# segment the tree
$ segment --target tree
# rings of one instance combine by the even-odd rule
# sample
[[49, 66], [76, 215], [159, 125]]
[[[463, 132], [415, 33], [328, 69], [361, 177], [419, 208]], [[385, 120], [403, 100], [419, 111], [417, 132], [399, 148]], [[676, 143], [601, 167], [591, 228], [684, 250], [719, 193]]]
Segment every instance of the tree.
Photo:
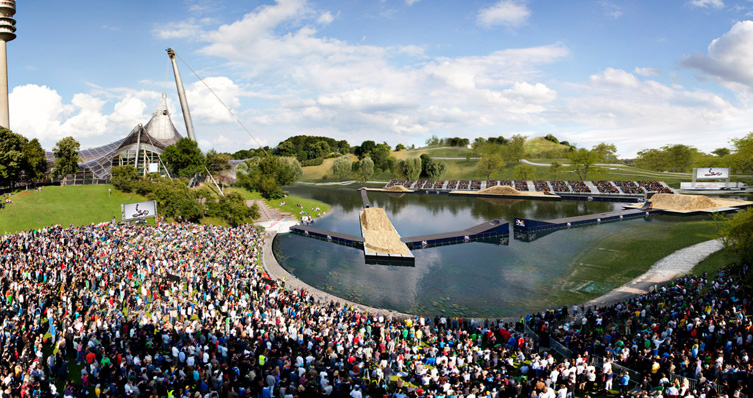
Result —
[[525, 148], [526, 136], [518, 135], [513, 135], [513, 136], [504, 147], [502, 154], [506, 165], [517, 162], [525, 155]]
[[373, 176], [374, 172], [374, 163], [368, 155], [358, 162], [358, 173], [359, 179], [362, 183], [366, 181]]
[[598, 160], [602, 162], [608, 163], [612, 163], [617, 160], [616, 153], [616, 146], [613, 144], [608, 144], [603, 142], [593, 147], [593, 151], [598, 154]]
[[370, 152], [369, 156], [374, 163], [375, 170], [387, 171], [391, 171], [394, 167], [396, 160], [392, 155], [391, 157], [391, 152], [388, 146], [384, 144], [379, 144]]
[[[753, 209], [749, 208], [729, 219], [721, 222], [721, 226], [717, 229], [718, 234], [726, 248], [730, 249], [740, 260], [741, 264], [749, 264], [753, 263]], [[724, 216], [720, 215], [715, 218], [718, 221], [724, 220]]]
[[420, 158], [415, 157], [401, 160], [398, 166], [401, 175], [403, 175], [407, 180], [411, 181], [415, 181], [419, 179], [422, 171], [422, 162]]
[[559, 144], [559, 140], [554, 136], [552, 134], [548, 134], [544, 137], [545, 139], [546, 140], [552, 142], [555, 144]]
[[550, 164], [549, 168], [549, 172], [553, 174], [554, 175], [554, 179], [556, 182], [558, 172], [562, 166], [559, 162], [555, 161], [554, 161]]
[[364, 157], [368, 156], [370, 152], [376, 148], [376, 144], [373, 140], [368, 140], [363, 142], [360, 146], [355, 149], [355, 155], [359, 157], [359, 159], [363, 159]]
[[533, 166], [526, 164], [521, 164], [516, 166], [514, 171], [516, 180], [525, 180], [532, 179], [535, 172], [535, 170]]
[[588, 150], [583, 147], [572, 152], [569, 157], [570, 163], [570, 168], [580, 179], [584, 181], [587, 179], [588, 175], [594, 168], [595, 163], [598, 161], [599, 155], [594, 151]]
[[52, 175], [55, 177], [64, 177], [70, 174], [75, 174], [78, 170], [78, 163], [80, 160], [78, 153], [81, 144], [72, 137], [65, 137], [59, 141], [53, 149], [53, 153], [55, 157], [55, 162], [52, 171]]
[[732, 166], [739, 170], [746, 170], [753, 173], [753, 131], [743, 138], [731, 140], [735, 149], [732, 158], [731, 166]]
[[156, 201], [161, 215], [171, 218], [176, 218], [181, 217], [192, 222], [198, 222], [205, 214], [204, 206], [199, 202], [188, 187], [186, 179], [180, 179], [168, 180], [160, 178], [152, 182], [147, 179], [139, 180], [150, 187], [151, 191], [147, 196], [148, 198]]
[[442, 162], [436, 160], [432, 160], [427, 167], [427, 175], [433, 180], [439, 180], [446, 171], [446, 165]]
[[347, 141], [345, 140], [341, 140], [337, 142], [337, 147], [338, 153], [342, 154], [346, 154], [350, 152], [351, 151], [351, 147]]
[[34, 138], [25, 145], [23, 149], [25, 159], [23, 164], [24, 180], [27, 182], [34, 182], [43, 178], [48, 169], [48, 163], [45, 154], [45, 152], [38, 140], [39, 139]]
[[206, 166], [210, 172], [215, 173], [221, 173], [231, 168], [230, 161], [232, 159], [232, 155], [225, 153], [218, 153], [216, 150], [212, 149], [207, 152], [206, 157]]
[[138, 171], [133, 166], [128, 165], [124, 166], [115, 166], [111, 168], [111, 183], [115, 188], [124, 192], [131, 192], [134, 188], [134, 182], [139, 179]]
[[25, 164], [25, 157], [24, 150], [27, 144], [27, 139], [21, 135], [17, 134], [6, 128], [0, 126], [0, 186], [4, 186], [13, 187], [16, 183], [20, 181], [22, 172]]
[[395, 148], [395, 151], [407, 150], [407, 148], [402, 144], [397, 144]]
[[206, 160], [196, 142], [188, 138], [182, 138], [174, 144], [166, 147], [162, 155], [162, 158], [170, 172], [172, 176], [180, 176], [190, 178], [196, 174], [204, 171]]
[[257, 160], [249, 165], [247, 174], [237, 174], [238, 184], [249, 190], [254, 190], [259, 192], [266, 198], [281, 198], [283, 195], [282, 186], [291, 184], [302, 175], [302, 170], [299, 162], [294, 159], [282, 158], [272, 155], [268, 155]]
[[502, 167], [504, 163], [504, 160], [502, 154], [502, 147], [498, 144], [490, 143], [476, 144], [476, 151], [482, 155], [477, 164], [476, 174], [480, 176], [485, 176], [488, 181], [491, 175]]
[[713, 154], [721, 158], [730, 154], [731, 153], [730, 149], [726, 148], [718, 148], [711, 152]]
[[667, 160], [662, 151], [655, 149], [647, 149], [638, 152], [635, 161], [636, 166], [642, 168], [651, 170], [658, 171], [666, 170]]
[[683, 144], [676, 144], [672, 145], [667, 145], [661, 148], [665, 153], [665, 157], [669, 160], [669, 165], [675, 171], [684, 171], [691, 166], [695, 155], [698, 153], [697, 149]]
[[333, 163], [331, 168], [331, 172], [334, 178], [338, 180], [342, 180], [347, 178], [350, 174], [351, 170], [351, 162], [349, 156], [341, 156], [336, 159]]
[[260, 214], [259, 207], [255, 202], [252, 207], [247, 206], [242, 196], [236, 192], [231, 192], [217, 198], [211, 197], [207, 202], [207, 214], [213, 217], [219, 218], [227, 222], [232, 226], [237, 226], [246, 223], [251, 222], [255, 219], [259, 218]]

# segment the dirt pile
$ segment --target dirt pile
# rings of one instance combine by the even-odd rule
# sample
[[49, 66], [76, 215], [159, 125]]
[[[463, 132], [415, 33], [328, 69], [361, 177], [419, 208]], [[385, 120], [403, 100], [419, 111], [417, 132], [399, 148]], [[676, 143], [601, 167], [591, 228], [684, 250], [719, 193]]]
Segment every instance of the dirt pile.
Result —
[[402, 185], [395, 185], [386, 189], [386, 191], [403, 192], [412, 192], [411, 190], [407, 188]]
[[694, 211], [707, 210], [749, 203], [749, 202], [731, 199], [714, 199], [699, 195], [656, 194], [651, 199], [654, 209], [677, 211]]
[[382, 208], [368, 208], [361, 212], [360, 217], [365, 247], [370, 251], [380, 253], [408, 255], [412, 253], [402, 241]]
[[477, 192], [480, 194], [505, 195], [521, 195], [521, 192], [509, 186], [506, 185], [502, 186], [496, 186], [485, 189]]

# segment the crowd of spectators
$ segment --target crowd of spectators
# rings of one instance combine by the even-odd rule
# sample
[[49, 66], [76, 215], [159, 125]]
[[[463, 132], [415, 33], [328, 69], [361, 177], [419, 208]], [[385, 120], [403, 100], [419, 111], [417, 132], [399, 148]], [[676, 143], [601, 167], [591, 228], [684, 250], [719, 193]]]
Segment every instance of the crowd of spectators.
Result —
[[497, 180], [487, 180], [486, 183], [486, 188], [494, 187], [495, 186], [499, 185], [499, 181]]
[[620, 193], [618, 189], [609, 181], [600, 180], [596, 180], [591, 182], [596, 186], [599, 191], [599, 192], [604, 193], [611, 194]]
[[546, 181], [538, 180], [534, 181], [535, 190], [541, 192], [546, 191], [551, 191], [550, 187], [549, 186]]
[[569, 186], [568, 186], [566, 182], [557, 180], [558, 181], [549, 181], [555, 192], [571, 192], [571, 190]]
[[617, 185], [623, 193], [628, 194], [641, 194], [645, 193], [637, 183], [633, 181], [625, 181], [619, 180], [621, 181], [613, 181], [615, 185]]
[[[526, 317], [518, 323], [410, 316], [399, 319], [377, 314], [370, 314], [332, 302], [318, 303], [303, 289], [286, 289], [283, 281], [272, 280], [258, 265], [265, 236], [250, 226], [227, 228], [203, 225], [162, 223], [156, 226], [107, 223], [76, 228], [53, 227], [0, 237], [0, 328], [0, 389], [3, 397], [50, 396], [238, 398], [243, 397], [420, 397], [563, 398], [593, 394], [618, 386], [624, 394], [636, 387], [625, 374], [610, 374], [618, 364], [638, 371], [641, 397], [662, 387], [668, 397], [749, 397], [753, 372], [747, 352], [752, 348], [749, 291], [739, 282], [748, 269], [723, 272], [715, 279], [688, 276], [649, 294], [606, 307], [580, 312], [566, 307]], [[555, 339], [575, 352], [571, 359], [559, 360], [538, 349]], [[672, 386], [672, 374], [695, 381]], [[538, 334], [524, 334], [524, 323]], [[596, 356], [604, 358], [604, 366], [597, 368]], [[81, 369], [74, 380], [70, 368]]]
[[641, 187], [645, 188], [647, 192], [665, 193], [672, 194], [675, 193], [663, 185], [658, 181], [638, 181], [638, 183]]
[[411, 183], [411, 182], [407, 180], [391, 180], [387, 185], [385, 188], [387, 188], [398, 185], [403, 185], [401, 186], [408, 187]]
[[515, 180], [514, 183], [514, 188], [519, 191], [529, 191], [528, 182], [524, 180]]
[[573, 192], [580, 193], [590, 193], [592, 192], [590, 188], [582, 181], [576, 180], [568, 182], [573, 191]]
[[470, 183], [470, 189], [473, 190], [480, 190], [482, 181], [480, 180], [472, 180]]

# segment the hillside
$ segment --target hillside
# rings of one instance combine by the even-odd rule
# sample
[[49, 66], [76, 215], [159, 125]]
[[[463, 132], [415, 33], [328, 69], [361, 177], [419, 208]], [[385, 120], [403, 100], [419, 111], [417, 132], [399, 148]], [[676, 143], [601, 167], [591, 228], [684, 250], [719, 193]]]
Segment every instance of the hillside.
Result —
[[[392, 152], [392, 156], [398, 160], [421, 156], [426, 153], [433, 158], [440, 158], [447, 166], [447, 172], [441, 179], [456, 180], [479, 179], [483, 178], [476, 173], [478, 159], [474, 157], [466, 158], [471, 153], [471, 149], [460, 147], [434, 147], [417, 148], [413, 150]], [[566, 164], [570, 161], [564, 157], [535, 159], [533, 155], [543, 152], [566, 149], [567, 146], [556, 144], [541, 137], [536, 137], [525, 142], [526, 160], [533, 168], [533, 173], [525, 179], [532, 180], [540, 179], [545, 180], [573, 180], [578, 179], [576, 175], [568, 170], [568, 167], [561, 167], [555, 176], [550, 170], [549, 165], [555, 160], [562, 164]], [[681, 181], [690, 181], [690, 173], [663, 173], [622, 165], [606, 165], [601, 167], [602, 173], [598, 175], [588, 176], [592, 180], [600, 179], [611, 180], [659, 180], [664, 181], [673, 187], [678, 188]], [[303, 167], [304, 175], [301, 180], [309, 182], [324, 182], [323, 177], [328, 176], [331, 182], [330, 168], [335, 159], [327, 159], [321, 166]], [[516, 176], [515, 168], [522, 163], [516, 163], [502, 168], [491, 175], [492, 179], [514, 180]], [[383, 173], [373, 179], [386, 181], [395, 177], [390, 173]], [[351, 159], [355, 161], [356, 157], [351, 155]]]

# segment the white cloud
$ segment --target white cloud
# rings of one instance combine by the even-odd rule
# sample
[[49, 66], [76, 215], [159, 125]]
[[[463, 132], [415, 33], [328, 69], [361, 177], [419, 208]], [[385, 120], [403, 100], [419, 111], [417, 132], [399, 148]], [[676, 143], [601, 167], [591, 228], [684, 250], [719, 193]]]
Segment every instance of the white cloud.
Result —
[[[240, 106], [240, 97], [243, 93], [241, 88], [230, 79], [224, 76], [222, 77], [208, 77], [204, 79], [206, 85], [199, 81], [192, 84], [186, 90], [186, 94], [191, 114], [195, 122], [201, 122], [210, 124], [235, 122], [235, 120], [225, 106], [229, 107], [235, 113]], [[222, 102], [220, 102], [214, 94], [218, 95]]]
[[596, 85], [611, 85], [629, 87], [633, 87], [637, 86], [639, 82], [637, 78], [632, 74], [623, 70], [611, 68], [607, 68], [602, 73], [593, 75], [589, 78], [591, 82]]
[[482, 26], [488, 28], [500, 26], [513, 27], [517, 27], [525, 23], [531, 13], [530, 9], [526, 6], [524, 2], [512, 0], [502, 0], [489, 7], [479, 10], [477, 17], [477, 23]]
[[29, 138], [38, 138], [45, 146], [50, 147], [61, 138], [71, 136], [79, 140], [110, 135], [114, 136], [113, 140], [120, 139], [138, 123], [146, 123], [150, 116], [145, 113], [146, 105], [142, 98], [158, 98], [159, 94], [151, 92], [139, 92], [138, 97], [128, 93], [115, 104], [111, 113], [104, 112], [105, 106], [116, 96], [102, 94], [78, 93], [73, 96], [70, 104], [65, 104], [57, 91], [45, 86], [29, 85], [15, 87], [9, 96], [10, 101], [11, 125], [13, 130]]
[[708, 47], [708, 55], [697, 53], [681, 59], [681, 65], [686, 68], [699, 70], [704, 75], [712, 78], [728, 88], [737, 91], [753, 91], [753, 21], [748, 20], [735, 23], [730, 30], [719, 38], [713, 40]]
[[687, 3], [692, 7], [703, 8], [714, 8], [719, 9], [724, 8], [725, 4], [724, 4], [723, 0], [692, 0]]
[[203, 34], [203, 26], [202, 22], [193, 18], [191, 18], [185, 21], [176, 22], [165, 24], [159, 24], [155, 26], [152, 32], [157, 38], [165, 40], [199, 37]]
[[405, 0], [406, 4], [409, 6], [411, 6], [416, 3], [420, 1], [421, 0]]
[[318, 17], [317, 22], [321, 25], [329, 25], [335, 18], [331, 13], [327, 11], [328, 12], [324, 12]]
[[662, 76], [662, 74], [661, 70], [655, 68], [641, 67], [636, 67], [634, 70], [635, 73], [642, 76], [646, 77], [651, 76], [658, 76], [656, 77]]

